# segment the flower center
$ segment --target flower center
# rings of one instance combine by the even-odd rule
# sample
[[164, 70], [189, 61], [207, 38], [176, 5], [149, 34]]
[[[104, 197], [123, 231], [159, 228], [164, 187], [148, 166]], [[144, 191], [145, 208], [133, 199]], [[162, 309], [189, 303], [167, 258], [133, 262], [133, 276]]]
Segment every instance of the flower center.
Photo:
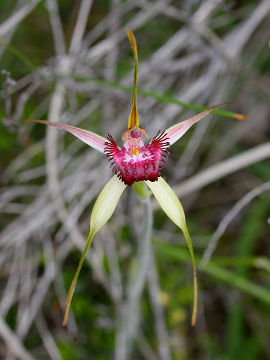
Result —
[[140, 154], [141, 150], [144, 146], [143, 135], [145, 135], [147, 139], [148, 138], [148, 134], [147, 133], [143, 128], [136, 126], [126, 130], [122, 135], [122, 139], [124, 143], [124, 145], [123, 145], [127, 151], [128, 154], [136, 156]]
[[110, 134], [108, 137], [108, 142], [105, 143], [105, 153], [110, 163], [113, 172], [118, 175], [119, 178], [128, 185], [132, 185], [136, 181], [141, 181], [145, 180], [156, 181], [160, 175], [167, 161], [169, 142], [165, 133], [158, 133], [156, 137], [154, 137], [151, 143], [144, 146], [143, 135], [148, 136], [147, 132], [142, 128], [137, 126], [127, 130], [121, 135], [124, 143], [122, 148], [120, 150]]
[[132, 154], [135, 155], [139, 155], [140, 151], [138, 148], [133, 148], [132, 150]]

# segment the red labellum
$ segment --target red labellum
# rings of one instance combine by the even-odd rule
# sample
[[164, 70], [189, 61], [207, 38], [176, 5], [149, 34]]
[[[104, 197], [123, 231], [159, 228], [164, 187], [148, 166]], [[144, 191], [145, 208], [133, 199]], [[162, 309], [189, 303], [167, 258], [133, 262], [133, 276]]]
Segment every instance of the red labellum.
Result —
[[124, 145], [120, 150], [111, 135], [109, 133], [107, 138], [108, 140], [105, 144], [104, 152], [110, 163], [113, 172], [127, 185], [131, 185], [135, 182], [146, 180], [152, 181], [152, 182], [157, 180], [167, 162], [168, 154], [169, 140], [166, 134], [158, 132], [158, 133], [153, 139], [150, 144], [143, 145], [142, 137], [143, 129], [138, 127], [127, 130], [125, 133], [125, 138]]

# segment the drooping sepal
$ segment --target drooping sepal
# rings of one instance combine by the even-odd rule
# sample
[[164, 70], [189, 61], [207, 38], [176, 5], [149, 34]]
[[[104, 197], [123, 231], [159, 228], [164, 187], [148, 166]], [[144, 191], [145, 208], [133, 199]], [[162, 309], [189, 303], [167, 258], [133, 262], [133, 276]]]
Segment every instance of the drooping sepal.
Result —
[[198, 295], [197, 274], [194, 253], [191, 240], [188, 231], [186, 223], [184, 211], [182, 206], [178, 198], [175, 193], [172, 189], [162, 177], [158, 177], [158, 181], [154, 182], [146, 181], [147, 186], [150, 188], [159, 204], [168, 217], [181, 229], [185, 237], [189, 250], [191, 257], [193, 269], [194, 285], [194, 298], [193, 302], [192, 325], [195, 325], [197, 314]]
[[91, 216], [90, 225], [90, 233], [91, 231], [95, 234], [106, 224], [113, 214], [122, 194], [127, 186], [122, 182], [114, 175], [107, 183], [99, 195], [94, 205]]
[[82, 255], [74, 277], [68, 293], [63, 323], [63, 326], [65, 326], [67, 322], [71, 302], [75, 289], [79, 274], [85, 258], [88, 249], [92, 241], [95, 234], [105, 225], [112, 215], [119, 201], [122, 194], [126, 187], [126, 185], [115, 176], [108, 181], [99, 195], [96, 201], [92, 211], [90, 223], [90, 230], [88, 238]]

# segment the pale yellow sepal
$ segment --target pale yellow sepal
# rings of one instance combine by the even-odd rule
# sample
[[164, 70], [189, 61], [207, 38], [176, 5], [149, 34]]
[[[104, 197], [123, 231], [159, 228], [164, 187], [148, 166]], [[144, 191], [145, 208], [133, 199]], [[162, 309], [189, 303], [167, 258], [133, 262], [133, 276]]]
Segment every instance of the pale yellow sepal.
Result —
[[84, 261], [87, 251], [92, 241], [94, 236], [101, 228], [110, 218], [115, 210], [115, 209], [126, 186], [122, 181], [117, 178], [117, 176], [113, 176], [113, 178], [109, 180], [99, 195], [95, 203], [92, 213], [90, 223], [90, 230], [88, 238], [82, 255], [74, 277], [71, 285], [69, 291], [67, 299], [63, 324], [65, 326], [67, 322], [68, 316], [69, 311], [72, 298], [80, 271]]
[[103, 189], [99, 195], [93, 208], [91, 217], [90, 226], [90, 232], [93, 232], [94, 234], [99, 231], [104, 224], [109, 220], [113, 213], [119, 201], [121, 196], [127, 185], [122, 182], [115, 174], [108, 182]]
[[166, 214], [182, 231], [185, 237], [190, 253], [193, 267], [194, 279], [194, 298], [192, 319], [191, 324], [195, 325], [197, 314], [198, 293], [197, 276], [196, 266], [194, 254], [192, 245], [190, 237], [188, 231], [186, 223], [184, 211], [182, 206], [176, 194], [163, 178], [160, 176], [156, 182], [145, 181], [148, 186], [153, 193], [156, 199], [163, 210]]

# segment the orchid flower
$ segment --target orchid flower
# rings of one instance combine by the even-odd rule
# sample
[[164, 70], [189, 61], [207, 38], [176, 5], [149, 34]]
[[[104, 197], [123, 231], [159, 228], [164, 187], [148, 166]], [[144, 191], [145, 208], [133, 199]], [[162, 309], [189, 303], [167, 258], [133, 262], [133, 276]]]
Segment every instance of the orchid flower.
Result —
[[168, 151], [169, 147], [182, 137], [191, 126], [205, 117], [219, 105], [213, 106], [202, 112], [161, 132], [159, 131], [149, 144], [144, 145], [144, 138], [148, 139], [148, 135], [146, 130], [139, 126], [139, 119], [136, 101], [138, 58], [137, 47], [135, 37], [131, 30], [127, 28], [127, 33], [131, 46], [135, 61], [132, 99], [131, 110], [128, 121], [128, 128], [122, 134], [123, 145], [120, 149], [110, 134], [108, 134], [107, 139], [93, 132], [64, 124], [40, 120], [25, 120], [32, 122], [48, 125], [64, 130], [72, 134], [93, 148], [104, 154], [107, 158], [114, 175], [107, 183], [99, 195], [94, 205], [91, 216], [89, 235], [82, 255], [68, 294], [63, 324], [66, 324], [72, 298], [80, 271], [87, 251], [92, 241], [94, 236], [108, 221], [111, 217], [126, 187], [132, 185], [135, 191], [139, 192], [138, 184], [143, 181], [151, 191], [159, 204], [168, 217], [180, 228], [185, 237], [191, 257], [193, 269], [194, 292], [192, 320], [192, 325], [196, 323], [198, 296], [198, 291], [196, 267], [193, 249], [186, 223], [184, 211], [180, 202], [177, 196], [173, 190], [161, 176], [164, 166], [166, 165], [169, 153]]

